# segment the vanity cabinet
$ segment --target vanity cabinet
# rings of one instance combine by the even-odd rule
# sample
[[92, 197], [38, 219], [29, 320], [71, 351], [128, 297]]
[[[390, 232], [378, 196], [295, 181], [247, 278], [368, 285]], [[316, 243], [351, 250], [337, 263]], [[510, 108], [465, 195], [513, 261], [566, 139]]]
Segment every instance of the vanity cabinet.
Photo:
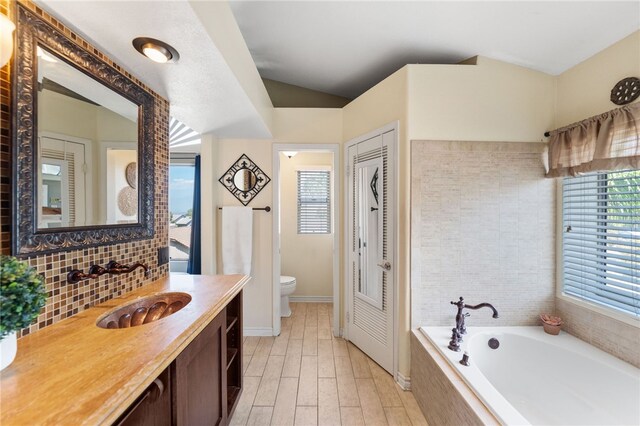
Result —
[[114, 424], [120, 426], [171, 426], [172, 405], [171, 390], [171, 379], [170, 368], [167, 368], [128, 409]]
[[227, 425], [240, 396], [242, 387], [242, 292], [240, 292], [204, 329], [177, 357], [170, 365], [125, 412], [114, 424], [125, 426], [153, 425], [157, 426], [170, 425], [182, 426], [195, 425]]

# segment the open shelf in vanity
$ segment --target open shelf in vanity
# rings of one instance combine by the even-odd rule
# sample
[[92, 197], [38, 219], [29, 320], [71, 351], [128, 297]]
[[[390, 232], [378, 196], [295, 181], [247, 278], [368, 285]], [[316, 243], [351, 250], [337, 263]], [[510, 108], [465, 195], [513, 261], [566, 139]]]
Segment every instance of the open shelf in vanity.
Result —
[[242, 327], [242, 291], [226, 306], [226, 342], [227, 352], [226, 375], [227, 405], [227, 414], [230, 419], [239, 399], [242, 387], [242, 342], [243, 338]]

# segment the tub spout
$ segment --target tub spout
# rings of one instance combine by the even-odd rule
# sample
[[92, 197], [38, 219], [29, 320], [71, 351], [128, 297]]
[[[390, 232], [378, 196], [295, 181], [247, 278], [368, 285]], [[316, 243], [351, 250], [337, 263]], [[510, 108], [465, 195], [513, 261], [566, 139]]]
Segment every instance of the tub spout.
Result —
[[464, 307], [465, 308], [473, 310], [476, 310], [481, 308], [486, 307], [490, 308], [493, 312], [493, 313], [492, 317], [495, 319], [499, 318], [498, 312], [495, 308], [494, 306], [489, 303], [481, 303], [479, 304], [474, 306], [465, 304]]
[[458, 311], [456, 317], [456, 328], [460, 335], [466, 334], [465, 316], [466, 318], [470, 314], [463, 312], [464, 309], [468, 309], [475, 310], [485, 307], [489, 307], [493, 312], [493, 318], [499, 318], [498, 312], [492, 304], [488, 303], [481, 303], [477, 305], [469, 305], [464, 303], [463, 297], [460, 297], [458, 302], [451, 301], [451, 304], [457, 306]]

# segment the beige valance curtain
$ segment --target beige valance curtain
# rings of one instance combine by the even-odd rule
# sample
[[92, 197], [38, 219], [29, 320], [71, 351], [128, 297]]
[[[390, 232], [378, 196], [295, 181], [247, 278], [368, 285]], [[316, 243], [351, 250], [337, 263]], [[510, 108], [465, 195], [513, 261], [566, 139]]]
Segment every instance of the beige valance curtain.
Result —
[[545, 177], [574, 176], [583, 173], [602, 170], [640, 169], [640, 103], [634, 103], [550, 132], [550, 137], [548, 157], [548, 171]]

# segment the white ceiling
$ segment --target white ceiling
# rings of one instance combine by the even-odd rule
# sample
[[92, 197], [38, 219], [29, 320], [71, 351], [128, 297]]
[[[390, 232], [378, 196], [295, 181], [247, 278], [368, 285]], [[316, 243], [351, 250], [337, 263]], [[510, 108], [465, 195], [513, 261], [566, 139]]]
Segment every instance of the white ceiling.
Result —
[[354, 98], [408, 63], [455, 63], [476, 55], [481, 55], [556, 75], [579, 63], [640, 28], [640, 1], [560, 2], [483, 2], [386, 1], [378, 2], [361, 1], [351, 2], [232, 1], [231, 6], [239, 26], [262, 77], [342, 96]]
[[[172, 115], [199, 133], [214, 132], [218, 137], [241, 138], [267, 138], [271, 136], [269, 130], [222, 55], [212, 40], [188, 1], [184, 0], [158, 1], [109, 1], [81, 0], [77, 1], [35, 0], [39, 5], [85, 37], [118, 63], [162, 96], [170, 100]], [[132, 39], [139, 36], [145, 36], [163, 40], [177, 49], [181, 58], [177, 63], [157, 64], [137, 53], [132, 46]]]

